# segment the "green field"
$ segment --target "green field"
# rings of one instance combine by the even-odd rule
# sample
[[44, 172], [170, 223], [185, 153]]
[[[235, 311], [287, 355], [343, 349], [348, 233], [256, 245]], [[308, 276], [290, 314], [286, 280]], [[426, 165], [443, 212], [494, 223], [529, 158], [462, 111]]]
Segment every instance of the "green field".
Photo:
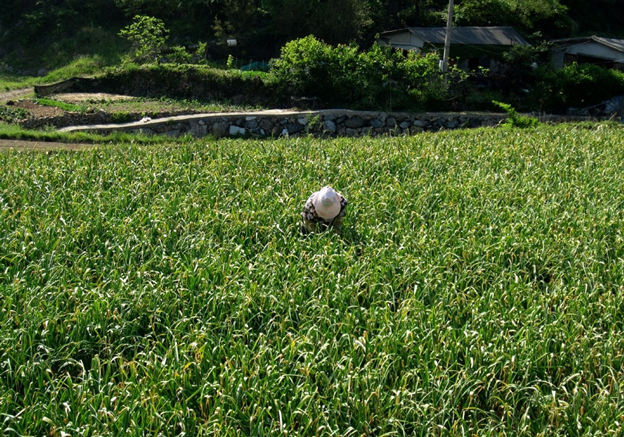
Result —
[[[382, 139], [199, 140], [173, 144], [96, 146], [85, 151], [31, 152], [0, 152], [0, 423], [5, 435], [61, 436], [142, 435], [350, 435], [574, 436], [618, 435], [624, 421], [624, 129], [614, 125], [542, 127], [536, 130], [471, 130]], [[298, 215], [309, 193], [329, 182], [349, 200], [343, 235], [323, 234], [305, 238], [298, 234]]]

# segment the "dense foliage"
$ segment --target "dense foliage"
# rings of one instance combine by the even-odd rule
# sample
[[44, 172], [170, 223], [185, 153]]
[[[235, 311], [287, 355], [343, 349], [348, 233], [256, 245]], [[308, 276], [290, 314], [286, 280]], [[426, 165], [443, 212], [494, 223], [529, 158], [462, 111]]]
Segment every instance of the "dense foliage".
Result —
[[571, 24], [564, 1], [556, 0], [463, 0], [458, 2], [455, 14], [455, 18], [458, 25], [476, 25], [487, 26], [496, 23], [503, 23], [513, 26], [526, 32], [537, 31], [542, 31], [549, 35], [555, 35], [569, 31]]
[[368, 109], [414, 109], [434, 106], [436, 101], [444, 99], [448, 92], [438, 65], [438, 56], [433, 54], [424, 56], [412, 52], [406, 53], [375, 45], [367, 51], [360, 51], [357, 46], [331, 46], [310, 36], [287, 43], [281, 51], [281, 56], [273, 62], [271, 71], [281, 86], [286, 87], [295, 95], [312, 96], [320, 98], [323, 105], [346, 105], [351, 108]]
[[554, 70], [548, 67], [541, 67], [535, 74], [535, 85], [532, 105], [550, 111], [561, 111], [571, 107], [583, 108], [598, 104], [612, 97], [624, 94], [624, 72], [591, 64], [581, 64], [573, 63], [560, 70]]
[[[213, 86], [198, 82], [212, 75], [194, 67], [182, 71], [176, 66], [169, 76], [164, 69], [159, 75], [150, 69], [150, 78], [158, 77], [163, 87], [158, 91], [148, 77], [139, 95], [197, 98], [209, 88], [219, 89], [218, 95], [227, 98], [244, 96], [252, 105], [262, 102], [285, 102], [291, 96], [317, 98], [320, 105], [363, 109], [496, 110], [493, 101], [507, 102], [522, 111], [541, 110], [560, 113], [571, 106], [586, 107], [623, 92], [621, 74], [589, 66], [569, 66], [557, 73], [547, 66], [545, 37], [568, 36], [597, 31], [602, 35], [621, 36], [617, 29], [624, 29], [624, 2], [598, 0], [590, 15], [586, 2], [579, 0], [465, 0], [456, 2], [455, 20], [458, 25], [513, 25], [535, 44], [530, 47], [517, 47], [506, 53], [490, 54], [504, 60], [509, 67], [489, 75], [487, 70], [473, 71], [468, 82], [465, 74], [442, 78], [437, 70], [435, 56], [403, 55], [374, 45], [375, 34], [384, 30], [411, 25], [424, 26], [444, 24], [447, 0], [355, 0], [294, 2], [290, 0], [197, 0], [173, 3], [162, 0], [89, 0], [23, 1], [7, 0], [10, 4], [0, 12], [0, 54], [6, 63], [0, 64], [0, 75], [8, 75], [7, 87], [13, 87], [11, 73], [22, 69], [27, 76], [46, 75], [47, 69], [63, 67], [63, 73], [47, 74], [45, 81], [51, 82], [77, 75], [90, 75], [102, 70], [102, 66], [126, 63], [215, 64], [239, 67], [246, 65], [266, 65], [273, 58], [273, 81], [240, 81], [234, 77], [219, 76]], [[469, 49], [455, 51], [455, 56], [465, 59], [470, 57]], [[129, 67], [117, 77], [136, 75], [136, 69]], [[134, 78], [126, 88], [137, 88], [140, 84]], [[237, 46], [227, 46], [226, 39], [236, 39]], [[242, 83], [240, 93], [233, 92], [235, 83]], [[536, 62], [543, 66], [536, 71], [530, 66]], [[248, 94], [252, 89], [258, 97]], [[229, 80], [233, 86], [223, 86]]]
[[[240, 42], [235, 54], [267, 59], [275, 55], [286, 42], [312, 34], [330, 44], [347, 44], [353, 41], [369, 46], [377, 33], [407, 26], [437, 26], [444, 25], [448, 0], [312, 0], [303, 2], [292, 0], [194, 0], [179, 2], [159, 0], [5, 0], [0, 14], [0, 47], [6, 45], [12, 53], [27, 53], [33, 50], [32, 44], [45, 45], [66, 40], [68, 36], [81, 31], [85, 27], [121, 30], [137, 14], [161, 19], [171, 31], [172, 43], [176, 45], [194, 44], [199, 40], [210, 43], [214, 41], [213, 51], [220, 54], [227, 38], [235, 38]], [[595, 32], [605, 35], [621, 36], [624, 28], [624, 3], [618, 0], [456, 0], [456, 20], [459, 25], [512, 25], [527, 36], [537, 31], [547, 38], [564, 37]]]
[[614, 96], [624, 94], [624, 73], [588, 64], [571, 64], [557, 71], [546, 64], [534, 70], [530, 65], [535, 58], [529, 54], [533, 49], [515, 51], [506, 56], [511, 68], [496, 74], [479, 71], [469, 73], [453, 68], [448, 76], [440, 73], [437, 54], [422, 55], [412, 52], [404, 52], [376, 45], [365, 50], [354, 44], [331, 46], [311, 35], [288, 43], [283, 47], [279, 57], [272, 60], [270, 73], [243, 73], [237, 70], [226, 71], [200, 65], [173, 64], [133, 66], [111, 69], [97, 81], [99, 90], [142, 96], [159, 97], [165, 95], [175, 98], [209, 100], [226, 100], [239, 99], [250, 105], [281, 107], [293, 105], [293, 97], [298, 101], [313, 98], [315, 108], [338, 107], [369, 110], [501, 110], [495, 101], [505, 102], [522, 111], [543, 111], [561, 113], [571, 107], [583, 108], [598, 104]]
[[[10, 435], [300, 435], [384, 435], [575, 436], [618, 435], [622, 422], [624, 250], [624, 130], [616, 126], [588, 129], [568, 127], [522, 131], [494, 129], [419, 135], [409, 138], [316, 140], [308, 138], [273, 141], [207, 140], [171, 145], [98, 147], [79, 152], [0, 152], [0, 356], [0, 413], [3, 432]], [[303, 237], [298, 234], [298, 214], [309, 192], [330, 182], [349, 199], [344, 234]]]

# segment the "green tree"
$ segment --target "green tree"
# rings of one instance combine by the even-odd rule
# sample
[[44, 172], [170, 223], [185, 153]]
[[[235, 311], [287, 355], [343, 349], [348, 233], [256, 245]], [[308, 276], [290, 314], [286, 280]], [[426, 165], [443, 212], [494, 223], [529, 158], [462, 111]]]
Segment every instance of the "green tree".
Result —
[[571, 25], [569, 33], [561, 36], [565, 37], [579, 34], [582, 35], [595, 33], [603, 36], [624, 37], [624, 2], [620, 0], [595, 0], [591, 1], [583, 0], [560, 0], [568, 9], [568, 15]]
[[226, 55], [255, 57], [253, 56], [271, 57], [277, 49], [274, 45], [275, 39], [271, 32], [267, 29], [267, 23], [269, 19], [261, 8], [260, 0], [219, 0], [218, 7], [212, 26], [216, 40], [223, 46], [228, 38], [235, 38], [239, 45], [235, 48], [229, 48], [225, 51]]
[[282, 43], [290, 40], [312, 34], [330, 44], [347, 43], [353, 41], [360, 41], [372, 23], [370, 16], [370, 10], [368, 2], [364, 0], [311, 0], [304, 2], [297, 0], [262, 0], [262, 9], [270, 18], [270, 30], [277, 38]]
[[133, 20], [133, 23], [120, 31], [119, 35], [128, 39], [133, 45], [135, 50], [134, 55], [135, 60], [142, 63], [157, 61], [162, 48], [167, 40], [169, 32], [166, 28], [163, 20], [148, 16], [136, 15]]
[[77, 30], [86, 26], [108, 26], [117, 19], [117, 8], [110, 8], [109, 0], [4, 0], [0, 13], [0, 37], [4, 36], [12, 42], [25, 44], [43, 41], [47, 42], [60, 38], [65, 38]]
[[317, 4], [313, 14], [312, 25], [319, 37], [331, 44], [346, 43], [353, 41], [361, 41], [367, 30], [372, 23], [370, 18], [368, 4], [362, 0], [328, 0], [328, 1]]
[[220, 2], [217, 0], [188, 0], [176, 2], [172, 2], [169, 0], [114, 0], [115, 5], [128, 16], [143, 15], [149, 14], [151, 16], [155, 16], [172, 20], [181, 18], [179, 14], [184, 13], [184, 18], [180, 21], [187, 21], [189, 17], [188, 13], [197, 10], [201, 10], [205, 13], [209, 11], [216, 4]]
[[455, 22], [459, 25], [511, 25], [527, 32], [531, 32], [544, 29], [548, 30], [554, 27], [561, 27], [566, 25], [566, 14], [567, 8], [558, 0], [464, 0], [455, 6]]
[[398, 28], [416, 26], [433, 26], [440, 25], [446, 18], [446, 10], [448, 6], [448, 0], [369, 0], [369, 7], [376, 32]]

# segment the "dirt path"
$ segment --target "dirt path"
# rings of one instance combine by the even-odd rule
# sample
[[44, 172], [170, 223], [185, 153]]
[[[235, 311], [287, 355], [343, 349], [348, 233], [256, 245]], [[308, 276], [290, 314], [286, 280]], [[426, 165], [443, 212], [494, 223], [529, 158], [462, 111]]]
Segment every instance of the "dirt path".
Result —
[[27, 151], [25, 150], [38, 151], [67, 150], [84, 150], [90, 148], [97, 147], [92, 144], [65, 143], [57, 142], [32, 141], [24, 140], [6, 140], [0, 139], [0, 152], [10, 150]]
[[[45, 117], [61, 115], [65, 112], [58, 108], [39, 105], [34, 102], [31, 97], [34, 93], [33, 87], [1, 92], [0, 93], [0, 105], [4, 105], [11, 101], [11, 106], [27, 109], [33, 117]], [[95, 147], [93, 144], [84, 144], [47, 141], [15, 140], [0, 139], [0, 152], [11, 150], [26, 151], [26, 150], [39, 151], [66, 150], [83, 150]], [[113, 100], [117, 100], [128, 99], [128, 96], [121, 96], [105, 94], [96, 94], [75, 93], [71, 94], [64, 94], [60, 96], [65, 101], [73, 103], [80, 103], [90, 98]]]
[[[76, 144], [52, 142], [17, 140], [8, 140], [0, 139], [0, 151], [13, 150], [33, 150], [37, 151], [64, 150], [80, 150], [93, 146], [88, 144]], [[22, 89], [7, 91], [0, 93], [0, 104], [6, 104], [6, 102], [20, 100], [30, 95], [34, 92], [32, 87]]]

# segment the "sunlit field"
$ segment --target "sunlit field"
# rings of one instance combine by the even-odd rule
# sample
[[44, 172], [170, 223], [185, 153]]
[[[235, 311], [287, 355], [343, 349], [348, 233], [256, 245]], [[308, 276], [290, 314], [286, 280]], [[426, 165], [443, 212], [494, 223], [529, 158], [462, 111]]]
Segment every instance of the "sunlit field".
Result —
[[[199, 140], [173, 144], [96, 146], [83, 151], [0, 152], [0, 423], [6, 435], [58, 436], [143, 435], [306, 435], [574, 436], [617, 435], [624, 424], [624, 129], [615, 125], [541, 127], [536, 130], [471, 130], [382, 139]], [[303, 237], [298, 233], [299, 214], [309, 194], [329, 183], [349, 200], [343, 233]]]

